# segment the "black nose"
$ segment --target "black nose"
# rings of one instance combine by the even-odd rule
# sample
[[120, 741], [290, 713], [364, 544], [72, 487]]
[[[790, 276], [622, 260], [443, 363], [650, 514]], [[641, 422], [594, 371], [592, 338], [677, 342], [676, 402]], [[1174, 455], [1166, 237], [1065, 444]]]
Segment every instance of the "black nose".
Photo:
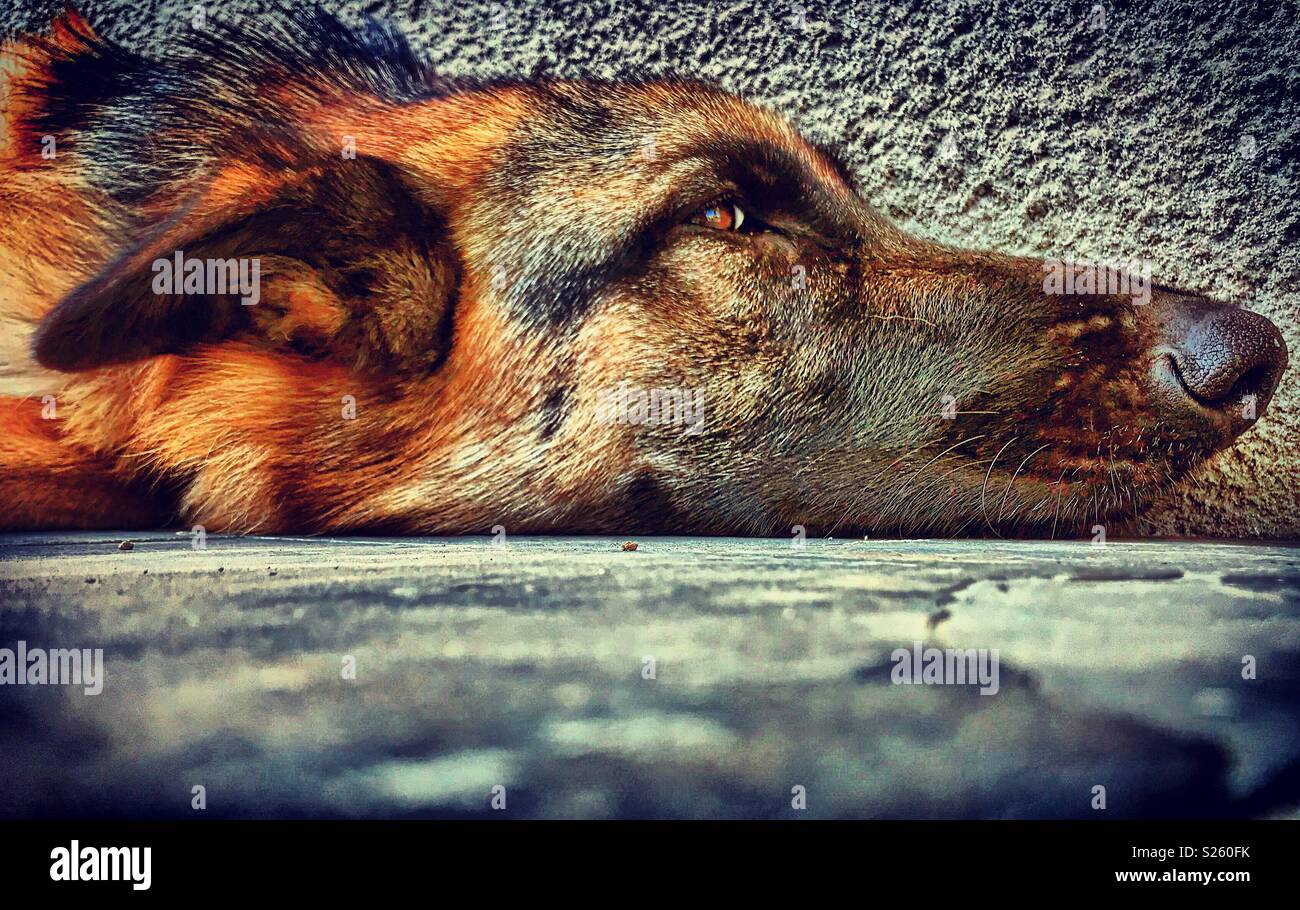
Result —
[[1262, 415], [1286, 367], [1289, 355], [1280, 331], [1267, 318], [1243, 309], [1201, 298], [1172, 296], [1156, 301], [1156, 358], [1153, 367], [1166, 404], [1190, 419], [1198, 415], [1228, 439], [1240, 433]]

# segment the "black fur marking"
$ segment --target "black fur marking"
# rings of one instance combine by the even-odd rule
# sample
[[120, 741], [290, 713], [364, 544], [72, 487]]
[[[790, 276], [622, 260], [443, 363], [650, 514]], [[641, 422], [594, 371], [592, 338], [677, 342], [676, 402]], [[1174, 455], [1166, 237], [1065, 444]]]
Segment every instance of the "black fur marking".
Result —
[[652, 472], [644, 471], [635, 476], [628, 485], [626, 494], [628, 523], [632, 533], [650, 533], [667, 528], [680, 528], [689, 525], [672, 502], [667, 492]]
[[254, 98], [258, 90], [275, 81], [303, 82], [326, 93], [337, 87], [353, 93], [369, 94], [395, 104], [448, 95], [462, 86], [440, 76], [413, 49], [405, 36], [394, 26], [368, 17], [359, 28], [350, 27], [318, 5], [310, 9], [257, 20], [255, 28], [216, 23], [210, 32], [200, 31], [181, 61], [187, 68], [203, 67], [203, 78], [216, 71], [219, 78], [249, 90], [248, 98]]
[[85, 35], [69, 50], [44, 42], [51, 57], [48, 78], [31, 87], [42, 97], [32, 128], [42, 135], [57, 135], [82, 157], [92, 184], [131, 205], [186, 179], [233, 148], [244, 158], [256, 157], [278, 168], [300, 164], [306, 148], [296, 124], [287, 121], [266, 89], [286, 82], [325, 101], [351, 95], [367, 95], [398, 104], [445, 96], [477, 85], [440, 77], [396, 28], [371, 19], [353, 29], [318, 6], [304, 10], [284, 10], [241, 26], [210, 20], [205, 30], [192, 30], [175, 54], [162, 61], [152, 61], [95, 36]]
[[[521, 317], [552, 327], [575, 321], [585, 311], [595, 293], [615, 278], [634, 268], [648, 250], [643, 238], [632, 231], [620, 239], [587, 234], [587, 225], [558, 223], [541, 212], [536, 222], [550, 227], [549, 231], [524, 235], [500, 245], [503, 261], [496, 264], [504, 270], [509, 298]], [[598, 166], [600, 162], [616, 162], [637, 153], [638, 135], [620, 127], [620, 122], [603, 103], [545, 83], [541, 87], [541, 101], [546, 107], [544, 132], [532, 133], [523, 128], [506, 147], [503, 164], [488, 178], [502, 199], [515, 199], [536, 193], [545, 206], [545, 189], [539, 185], [541, 176], [571, 171], [576, 159]], [[542, 242], [548, 248], [545, 256], [530, 255], [530, 250]]]
[[548, 441], [560, 428], [568, 416], [568, 390], [563, 387], [557, 387], [548, 393], [539, 410], [539, 421], [540, 425], [539, 438], [543, 441]]
[[853, 401], [849, 388], [840, 372], [834, 369], [820, 370], [806, 385], [799, 387], [799, 393], [815, 407], [815, 413], [847, 413]]
[[47, 79], [39, 87], [42, 99], [40, 111], [34, 123], [39, 132], [67, 137], [90, 126], [103, 109], [128, 97], [151, 94], [159, 79], [165, 79], [166, 68], [110, 42], [86, 35], [79, 35], [81, 41], [71, 50], [64, 50], [51, 43], [38, 41], [51, 55]]
[[597, 293], [618, 279], [635, 277], [646, 263], [652, 247], [651, 235], [643, 234], [625, 243], [611, 245], [608, 250], [602, 251], [598, 247], [572, 250], [570, 258], [558, 267], [555, 262], [532, 261], [511, 295], [516, 310], [522, 315], [538, 318], [551, 327], [575, 324], [586, 313]]

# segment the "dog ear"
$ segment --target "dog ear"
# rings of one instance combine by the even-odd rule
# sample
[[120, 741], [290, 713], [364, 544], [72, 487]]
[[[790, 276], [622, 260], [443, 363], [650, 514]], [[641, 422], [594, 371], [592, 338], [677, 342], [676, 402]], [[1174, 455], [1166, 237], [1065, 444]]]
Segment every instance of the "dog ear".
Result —
[[163, 215], [151, 219], [138, 240], [49, 311], [35, 334], [36, 360], [53, 370], [76, 371], [168, 353], [237, 336], [315, 356], [337, 358], [364, 370], [418, 370], [436, 367], [450, 344], [450, 315], [460, 279], [460, 266], [443, 217], [418, 198], [401, 169], [376, 159], [357, 158], [270, 169], [249, 161], [228, 163]]

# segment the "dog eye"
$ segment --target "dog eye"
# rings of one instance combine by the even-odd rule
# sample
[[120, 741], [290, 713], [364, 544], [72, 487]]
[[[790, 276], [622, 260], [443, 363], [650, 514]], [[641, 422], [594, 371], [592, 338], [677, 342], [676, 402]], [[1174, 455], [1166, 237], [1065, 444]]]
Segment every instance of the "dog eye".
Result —
[[745, 213], [743, 209], [734, 203], [726, 202], [708, 206], [691, 219], [692, 223], [708, 226], [723, 231], [739, 231], [745, 220]]

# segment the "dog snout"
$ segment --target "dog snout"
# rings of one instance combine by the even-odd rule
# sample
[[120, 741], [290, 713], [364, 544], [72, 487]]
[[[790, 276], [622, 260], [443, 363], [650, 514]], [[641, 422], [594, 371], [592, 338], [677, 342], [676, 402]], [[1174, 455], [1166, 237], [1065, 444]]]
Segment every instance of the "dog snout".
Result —
[[1152, 381], [1162, 419], [1191, 426], [1216, 445], [1226, 444], [1254, 423], [1263, 414], [1288, 363], [1288, 351], [1280, 331], [1270, 320], [1251, 311], [1208, 299], [1170, 294], [1161, 296], [1153, 305]]

